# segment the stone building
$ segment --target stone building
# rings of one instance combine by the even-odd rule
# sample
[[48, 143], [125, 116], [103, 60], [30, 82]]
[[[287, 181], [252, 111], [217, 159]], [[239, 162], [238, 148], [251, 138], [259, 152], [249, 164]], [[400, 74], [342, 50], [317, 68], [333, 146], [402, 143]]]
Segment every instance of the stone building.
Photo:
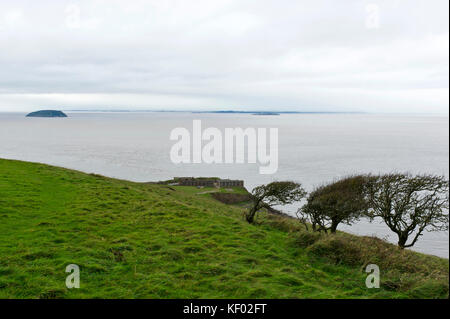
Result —
[[175, 177], [174, 180], [176, 182], [180, 185], [185, 186], [211, 187], [244, 187], [244, 181], [240, 180], [235, 180], [215, 178], [205, 178], [183, 177]]
[[223, 179], [219, 179], [218, 182], [218, 187], [243, 187], [244, 185], [244, 181], [242, 180], [237, 180]]

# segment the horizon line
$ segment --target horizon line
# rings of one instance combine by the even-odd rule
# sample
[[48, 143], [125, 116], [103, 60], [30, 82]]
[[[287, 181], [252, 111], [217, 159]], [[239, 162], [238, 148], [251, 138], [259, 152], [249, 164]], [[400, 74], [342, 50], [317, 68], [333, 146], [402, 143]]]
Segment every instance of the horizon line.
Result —
[[80, 113], [84, 112], [89, 113], [89, 112], [102, 113], [172, 113], [195, 113], [200, 114], [204, 113], [215, 114], [266, 114], [270, 115], [283, 114], [389, 114], [393, 115], [397, 114], [410, 115], [438, 115], [449, 116], [449, 113], [437, 112], [381, 112], [359, 111], [300, 111], [256, 110], [245, 111], [245, 110], [222, 109], [214, 110], [194, 110], [190, 109], [184, 110], [170, 110], [138, 109], [61, 109], [49, 107], [45, 107], [32, 111], [16, 110], [0, 110], [0, 113], [26, 113], [43, 110], [57, 110], [65, 112], [71, 112]]

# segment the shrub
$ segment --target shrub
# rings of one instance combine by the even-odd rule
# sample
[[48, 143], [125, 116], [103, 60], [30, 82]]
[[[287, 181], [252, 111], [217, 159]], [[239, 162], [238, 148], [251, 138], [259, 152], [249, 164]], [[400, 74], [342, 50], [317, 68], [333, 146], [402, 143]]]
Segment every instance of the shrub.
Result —
[[328, 259], [332, 262], [336, 264], [340, 264], [341, 263], [354, 266], [357, 265], [361, 265], [362, 257], [361, 251], [359, 246], [352, 241], [347, 240], [341, 236], [337, 235], [330, 235], [328, 236], [324, 236], [319, 240], [318, 240], [307, 248], [308, 253], [312, 255], [322, 257]]
[[285, 232], [292, 233], [299, 231], [301, 226], [297, 223], [299, 222], [294, 219], [283, 216], [275, 215], [271, 213], [268, 213], [265, 222], [270, 226]]
[[316, 232], [301, 232], [296, 236], [295, 240], [297, 244], [301, 247], [305, 248], [310, 246], [317, 242], [322, 236], [320, 233]]
[[329, 234], [329, 235], [307, 232], [301, 232], [298, 237], [297, 241], [299, 245], [305, 247], [308, 254], [313, 257], [323, 258], [334, 264], [343, 264], [359, 267], [363, 272], [368, 264], [375, 264], [379, 266], [381, 273], [381, 285], [385, 290], [410, 291], [419, 295], [424, 291], [435, 291], [437, 297], [441, 298], [447, 296], [449, 291], [448, 260], [401, 249], [395, 245], [374, 237], [361, 237], [343, 233]]

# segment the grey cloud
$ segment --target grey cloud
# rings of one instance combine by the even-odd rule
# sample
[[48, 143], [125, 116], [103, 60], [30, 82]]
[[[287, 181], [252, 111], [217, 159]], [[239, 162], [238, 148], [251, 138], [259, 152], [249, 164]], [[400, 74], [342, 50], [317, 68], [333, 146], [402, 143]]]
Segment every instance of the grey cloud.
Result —
[[[448, 52], [448, 2], [444, 1], [338, 1], [241, 1], [235, 0], [213, 1], [105, 1], [14, 1], [0, 2], [0, 110], [28, 109], [39, 103], [54, 103], [66, 106], [119, 107], [124, 103], [131, 108], [156, 108], [160, 106], [178, 108], [232, 108], [312, 110], [325, 110], [448, 112]], [[374, 5], [378, 12], [379, 27], [368, 26], [369, 11]]]

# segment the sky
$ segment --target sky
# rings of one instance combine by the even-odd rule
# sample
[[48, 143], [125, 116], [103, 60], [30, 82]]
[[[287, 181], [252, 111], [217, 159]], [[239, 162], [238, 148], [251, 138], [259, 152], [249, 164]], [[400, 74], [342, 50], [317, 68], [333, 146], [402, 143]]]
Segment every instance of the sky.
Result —
[[449, 2], [445, 0], [317, 0], [313, 1], [301, 0], [164, 0], [53, 0], [0, 0], [0, 111], [30, 111], [45, 108], [69, 110], [245, 110], [312, 111], [396, 113], [449, 113]]

